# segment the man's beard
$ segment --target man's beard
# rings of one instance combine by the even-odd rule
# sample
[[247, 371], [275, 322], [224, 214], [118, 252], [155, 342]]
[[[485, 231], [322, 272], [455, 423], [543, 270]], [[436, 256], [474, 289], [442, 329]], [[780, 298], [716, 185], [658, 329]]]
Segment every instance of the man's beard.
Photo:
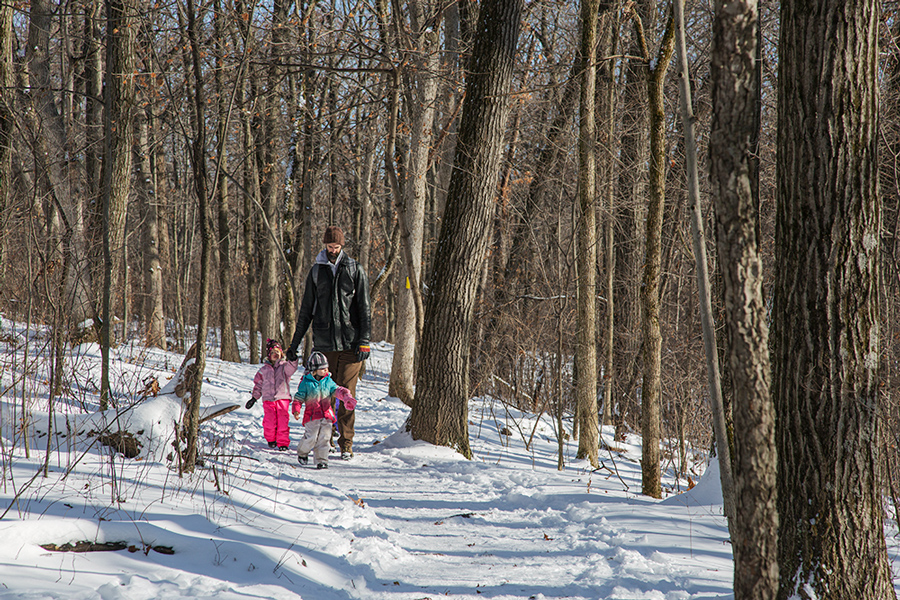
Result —
[[334, 263], [338, 257], [340, 253], [340, 250], [334, 253], [331, 252], [326, 249], [326, 253], [327, 257], [330, 262]]

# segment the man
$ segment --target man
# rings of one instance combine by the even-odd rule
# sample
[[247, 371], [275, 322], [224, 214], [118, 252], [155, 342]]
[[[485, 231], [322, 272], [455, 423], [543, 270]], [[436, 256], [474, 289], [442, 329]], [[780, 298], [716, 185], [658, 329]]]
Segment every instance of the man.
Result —
[[[355, 399], [356, 385], [363, 362], [370, 356], [371, 316], [367, 275], [355, 260], [346, 255], [342, 249], [345, 244], [344, 234], [338, 226], [328, 226], [325, 231], [323, 241], [325, 247], [318, 255], [307, 277], [294, 334], [286, 355], [289, 360], [297, 360], [297, 351], [308, 328], [312, 325], [313, 349], [324, 354], [335, 383], [349, 389]], [[342, 402], [337, 414], [338, 444], [342, 459], [348, 460], [353, 456], [352, 445], [355, 429], [355, 411], [347, 410]]]

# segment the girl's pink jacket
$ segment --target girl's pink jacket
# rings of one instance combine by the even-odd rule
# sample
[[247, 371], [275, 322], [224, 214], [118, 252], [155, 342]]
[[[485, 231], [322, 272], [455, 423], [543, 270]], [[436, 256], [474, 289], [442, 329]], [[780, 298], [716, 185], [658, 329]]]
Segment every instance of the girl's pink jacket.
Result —
[[292, 395], [290, 389], [290, 378], [297, 369], [299, 361], [288, 361], [282, 358], [274, 365], [268, 361], [264, 362], [254, 378], [253, 397], [265, 401], [291, 399]]

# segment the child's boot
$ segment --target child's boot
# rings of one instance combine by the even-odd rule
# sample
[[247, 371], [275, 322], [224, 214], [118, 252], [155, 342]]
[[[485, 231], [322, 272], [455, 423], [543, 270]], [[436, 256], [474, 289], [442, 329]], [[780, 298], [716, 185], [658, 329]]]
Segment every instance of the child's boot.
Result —
[[298, 460], [299, 464], [303, 465], [307, 465], [308, 463], [308, 455], [298, 455]]

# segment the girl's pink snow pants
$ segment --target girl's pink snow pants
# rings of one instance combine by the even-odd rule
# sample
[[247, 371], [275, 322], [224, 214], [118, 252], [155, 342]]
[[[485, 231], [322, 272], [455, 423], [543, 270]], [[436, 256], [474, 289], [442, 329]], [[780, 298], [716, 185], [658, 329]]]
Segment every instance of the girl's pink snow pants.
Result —
[[289, 426], [290, 414], [289, 410], [291, 399], [277, 399], [279, 400], [263, 401], [264, 414], [263, 421], [264, 436], [267, 442], [275, 442], [277, 446], [290, 446]]

